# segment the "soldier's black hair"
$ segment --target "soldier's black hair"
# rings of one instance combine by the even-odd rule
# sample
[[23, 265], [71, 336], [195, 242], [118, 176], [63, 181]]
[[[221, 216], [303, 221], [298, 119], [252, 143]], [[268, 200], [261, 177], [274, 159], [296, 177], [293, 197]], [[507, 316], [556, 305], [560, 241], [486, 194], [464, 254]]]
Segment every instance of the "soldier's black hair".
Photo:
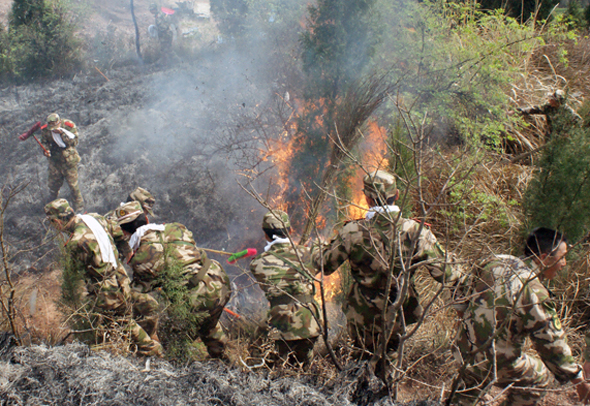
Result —
[[60, 217], [60, 221], [61, 220], [66, 224], [75, 216], [75, 212], [73, 211], [71, 211], [67, 213], [62, 217]]
[[136, 219], [131, 222], [127, 223], [121, 224], [121, 228], [125, 231], [132, 234], [140, 227], [144, 225], [148, 224], [147, 217], [144, 213], [141, 213]]
[[286, 238], [288, 233], [288, 230], [283, 228], [284, 229], [267, 228], [263, 228], [263, 230], [268, 237], [272, 240], [274, 235], [280, 238]]
[[544, 227], [540, 227], [533, 230], [528, 236], [525, 244], [524, 253], [525, 257], [539, 257], [543, 254], [550, 254], [557, 250], [562, 243], [567, 243], [567, 239], [561, 232]]
[[397, 197], [393, 196], [386, 199], [385, 203], [383, 203], [383, 201], [381, 197], [373, 198], [373, 200], [377, 206], [395, 205], [396, 198]]

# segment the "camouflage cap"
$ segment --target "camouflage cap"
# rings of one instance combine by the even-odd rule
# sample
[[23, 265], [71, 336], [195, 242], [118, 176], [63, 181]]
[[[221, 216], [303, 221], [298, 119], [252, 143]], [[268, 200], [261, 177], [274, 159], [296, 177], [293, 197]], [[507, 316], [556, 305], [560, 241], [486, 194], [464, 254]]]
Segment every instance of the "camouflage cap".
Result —
[[47, 128], [50, 130], [54, 129], [59, 127], [60, 123], [60, 118], [58, 114], [56, 113], [51, 113], [47, 118]]
[[382, 170], [377, 170], [367, 175], [363, 178], [364, 188], [363, 190], [366, 196], [373, 199], [382, 198], [385, 200], [396, 195], [397, 191], [395, 177], [389, 172]]
[[136, 201], [140, 203], [144, 211], [146, 211], [151, 215], [153, 215], [153, 205], [155, 204], [155, 200], [152, 194], [144, 188], [139, 187], [129, 194], [129, 200]]
[[158, 7], [156, 3], [151, 3], [149, 6], [149, 10], [150, 12], [154, 12], [158, 10]]
[[71, 207], [66, 199], [61, 198], [53, 201], [45, 205], [44, 209], [46, 216], [50, 219], [56, 219], [61, 220], [70, 217], [74, 214], [74, 210]]
[[290, 225], [290, 220], [288, 214], [283, 211], [279, 210], [271, 210], [264, 215], [262, 223], [262, 229], [281, 229], [290, 228], [291, 224]]
[[114, 213], [118, 223], [123, 224], [129, 223], [137, 219], [140, 215], [144, 213], [143, 209], [140, 203], [136, 201], [132, 201], [123, 204], [116, 209]]

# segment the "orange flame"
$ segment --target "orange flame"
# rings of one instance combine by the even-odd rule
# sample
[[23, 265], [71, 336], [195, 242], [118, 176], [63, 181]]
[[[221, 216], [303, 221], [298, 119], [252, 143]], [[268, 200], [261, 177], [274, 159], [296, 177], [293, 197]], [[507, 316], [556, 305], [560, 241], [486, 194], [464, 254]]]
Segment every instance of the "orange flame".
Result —
[[[370, 121], [368, 124], [368, 130], [360, 147], [364, 169], [369, 172], [379, 169], [386, 169], [389, 165], [389, 161], [385, 158], [387, 155], [387, 146], [386, 142], [387, 136], [386, 128], [380, 127], [376, 121]], [[347, 211], [346, 215], [350, 219], [358, 219], [364, 217], [367, 211], [368, 205], [363, 190], [363, 179], [366, 174], [364, 170], [357, 170], [355, 175], [351, 182], [352, 193], [353, 195], [349, 205], [346, 207]]]
[[[261, 160], [272, 162], [276, 169], [277, 179], [274, 183], [275, 193], [269, 199], [270, 206], [289, 212], [292, 207], [299, 204], [305, 205], [305, 198], [303, 194], [298, 201], [285, 201], [290, 183], [289, 178], [295, 153], [301, 148], [301, 141], [298, 137], [296, 118], [298, 113], [294, 112], [285, 125], [284, 129], [278, 138], [267, 142], [264, 149], [261, 153]], [[368, 129], [360, 147], [363, 165], [363, 170], [358, 169], [349, 181], [353, 192], [352, 200], [344, 207], [348, 219], [356, 219], [364, 217], [368, 207], [363, 191], [363, 178], [368, 171], [387, 168], [390, 164], [386, 158], [387, 152], [387, 132], [385, 128], [379, 126], [375, 121], [368, 122]], [[325, 301], [332, 301], [340, 289], [341, 278], [338, 272], [324, 278]], [[311, 109], [318, 111], [325, 107], [323, 100], [319, 100], [316, 104], [295, 102], [296, 110], [301, 111]], [[323, 116], [319, 113], [313, 120], [313, 126], [324, 127]], [[317, 217], [318, 229], [326, 228], [327, 223], [326, 218], [322, 216]], [[317, 287], [316, 300], [321, 301], [319, 285]]]

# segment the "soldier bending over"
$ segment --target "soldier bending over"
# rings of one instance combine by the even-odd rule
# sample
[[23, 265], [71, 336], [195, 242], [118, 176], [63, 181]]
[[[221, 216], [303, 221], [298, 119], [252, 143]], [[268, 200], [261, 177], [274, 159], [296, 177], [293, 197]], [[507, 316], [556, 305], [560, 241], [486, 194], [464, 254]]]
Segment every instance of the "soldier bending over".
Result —
[[[44, 210], [53, 227], [58, 231], [67, 235], [66, 253], [72, 257], [74, 265], [82, 275], [85, 283], [86, 301], [89, 305], [94, 306], [100, 313], [118, 317], [127, 317], [131, 307], [130, 296], [129, 279], [124, 269], [118, 260], [118, 254], [111, 235], [106, 231], [111, 227], [103, 217], [97, 214], [76, 215], [65, 199], [58, 199], [45, 206]], [[162, 356], [162, 348], [160, 344], [152, 339], [131, 317], [127, 322], [132, 341], [137, 345], [138, 353], [148, 356], [155, 355]]]
[[[535, 229], [528, 237], [525, 246], [525, 258], [521, 259], [510, 255], [498, 255], [483, 265], [475, 275], [474, 287], [476, 295], [470, 302], [466, 312], [458, 343], [463, 363], [468, 366], [464, 378], [465, 389], [455, 397], [461, 405], [472, 405], [482, 390], [492, 380], [494, 369], [497, 375], [495, 385], [502, 387], [510, 386], [506, 392], [507, 397], [503, 404], [507, 406], [531, 406], [539, 403], [552, 382], [551, 371], [560, 382], [574, 382], [581, 401], [587, 399], [590, 388], [583, 378], [582, 367], [575, 362], [550, 294], [543, 282], [553, 279], [566, 264], [567, 242], [560, 232], [544, 228]], [[540, 358], [523, 352], [527, 335], [531, 340]]]
[[265, 252], [257, 256], [250, 264], [250, 270], [263, 290], [270, 303], [269, 317], [268, 324], [279, 332], [281, 338], [275, 342], [280, 356], [290, 361], [307, 364], [311, 361], [313, 348], [320, 333], [320, 328], [317, 321], [319, 317], [319, 308], [314, 299], [315, 290], [312, 274], [308, 268], [310, 264], [310, 254], [309, 249], [303, 246], [293, 247], [287, 236], [290, 226], [289, 216], [285, 212], [277, 210], [267, 212], [263, 219], [262, 226], [267, 244], [265, 248]]

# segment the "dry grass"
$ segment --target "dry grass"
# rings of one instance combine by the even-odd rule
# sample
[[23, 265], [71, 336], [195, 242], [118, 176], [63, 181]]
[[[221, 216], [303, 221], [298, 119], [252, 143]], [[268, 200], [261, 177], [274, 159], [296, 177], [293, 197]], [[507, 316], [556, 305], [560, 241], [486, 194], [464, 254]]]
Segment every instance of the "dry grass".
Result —
[[[56, 302], [59, 298], [60, 292], [60, 284], [61, 270], [50, 270], [44, 273], [26, 273], [18, 277], [15, 282], [15, 305], [17, 317], [16, 324], [19, 334], [22, 338], [23, 344], [38, 344], [42, 343], [50, 345], [58, 343], [67, 333], [67, 329], [62, 328], [63, 316], [58, 309]], [[6, 320], [0, 320], [0, 325], [6, 332], [7, 328]]]
[[[460, 153], [450, 152], [444, 155], [433, 155], [432, 163], [425, 171], [426, 186], [424, 190], [424, 199], [433, 210], [427, 220], [441, 243], [469, 264], [493, 253], [513, 253], [516, 247], [520, 248], [522, 241], [521, 231], [523, 216], [521, 209], [522, 196], [533, 173], [533, 168], [511, 163], [501, 157], [488, 155], [474, 160], [462, 160]], [[443, 190], [447, 181], [455, 167], [459, 168], [447, 188]]]

